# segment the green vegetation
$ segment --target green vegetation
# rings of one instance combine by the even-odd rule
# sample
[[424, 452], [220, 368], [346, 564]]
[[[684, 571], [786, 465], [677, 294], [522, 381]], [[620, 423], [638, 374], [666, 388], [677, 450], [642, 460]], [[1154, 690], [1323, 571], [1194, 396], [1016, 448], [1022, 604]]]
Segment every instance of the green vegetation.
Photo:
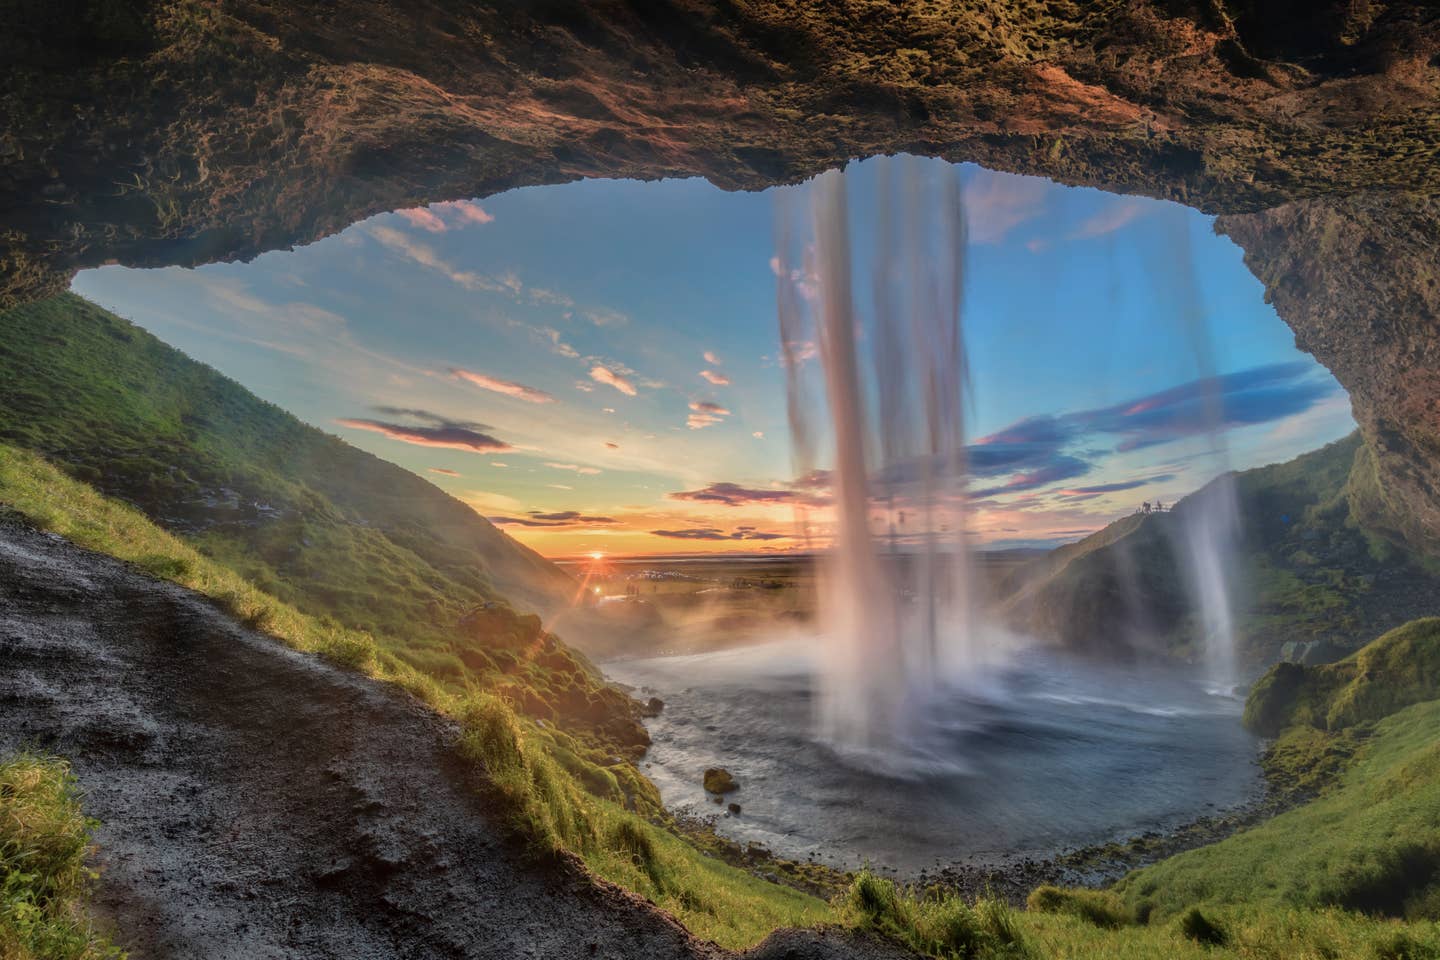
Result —
[[858, 929], [874, 931], [898, 941], [926, 955], [943, 958], [974, 958], [980, 960], [1034, 957], [1034, 953], [1023, 932], [1019, 916], [1002, 900], [984, 896], [971, 904], [947, 891], [904, 888], [867, 870], [859, 872], [838, 907], [842, 921]]
[[[936, 889], [904, 888], [864, 871], [832, 902], [795, 888], [828, 891], [835, 881], [777, 861], [736, 857], [722, 844], [686, 839], [667, 821], [653, 785], [616, 753], [638, 753], [636, 706], [506, 596], [539, 596], [567, 580], [432, 486], [299, 423], [125, 323], [72, 296], [0, 316], [0, 438], [0, 502], [3, 511], [201, 593], [244, 622], [290, 644], [401, 687], [460, 725], [459, 751], [485, 770], [494, 799], [541, 856], [571, 850], [596, 874], [653, 900], [699, 935], [736, 948], [752, 945], [777, 926], [843, 922], [943, 958], [1440, 958], [1440, 676], [1440, 620], [1420, 620], [1389, 632], [1353, 656], [1325, 666], [1280, 665], [1256, 684], [1245, 716], [1253, 728], [1278, 735], [1265, 760], [1273, 783], [1313, 800], [1256, 827], [1136, 872], [1109, 891], [1038, 888], [1022, 913], [986, 896], [972, 903]], [[1265, 576], [1257, 621], [1271, 628], [1336, 621], [1348, 632], [1374, 620], [1387, 588], [1360, 571], [1381, 569], [1412, 586], [1430, 576], [1354, 524], [1346, 506], [1348, 440], [1301, 461], [1239, 475], [1243, 501], [1259, 511], [1248, 541]], [[6, 882], [0, 958], [107, 956], [74, 905], [82, 892], [85, 826], [61, 767], [38, 762], [63, 784], [36, 794], [69, 834], [73, 860], [50, 858], [55, 869], [6, 869], [26, 880]], [[1173, 587], [1174, 569], [1148, 560], [1171, 546], [1166, 516], [1128, 519], [1045, 561], [1048, 580], [1097, 613], [1117, 599], [1125, 562]], [[39, 939], [50, 926], [78, 946], [69, 954]], [[0, 808], [19, 792], [0, 775]]]
[[59, 759], [22, 755], [0, 762], [0, 959], [20, 960], [123, 960], [124, 954], [97, 931], [86, 913], [85, 902], [94, 874], [84, 865], [94, 824], [84, 816], [68, 764]]
[[1247, 702], [1244, 721], [1251, 730], [1272, 736], [1289, 727], [1310, 728], [1334, 732], [1378, 721], [1409, 705], [1440, 698], [1440, 618], [1424, 618], [1394, 629], [1351, 655], [1333, 663], [1310, 667], [1287, 663], [1275, 664], [1256, 684]]
[[598, 875], [654, 900], [698, 934], [733, 948], [753, 945], [778, 926], [808, 926], [832, 918], [832, 909], [820, 899], [756, 877], [710, 856], [648, 819], [662, 814], [656, 789], [630, 764], [617, 761], [553, 725], [541, 726], [519, 713], [494, 690], [484, 690], [473, 682], [458, 691], [376, 643], [370, 635], [307, 614], [255, 588], [242, 577], [157, 526], [137, 510], [72, 479], [36, 455], [0, 444], [0, 508], [14, 511], [40, 527], [211, 597], [231, 614], [298, 649], [318, 654], [400, 687], [461, 724], [460, 750], [484, 768], [511, 820], [541, 854], [564, 849], [575, 852]]
[[[1366, 476], [1374, 473], [1358, 433], [1290, 461], [1234, 474], [1242, 526], [1238, 639], [1243, 657], [1257, 668], [1283, 658], [1319, 662], [1337, 657], [1402, 622], [1439, 612], [1440, 579], [1427, 561], [1395, 545], [1385, 532], [1367, 527]], [[1183, 657], [1192, 656], [1197, 629], [1178, 559], [1184, 534], [1181, 519], [1211, 492], [1208, 488], [1182, 500], [1168, 513], [1123, 517], [1093, 535], [1023, 566], [1002, 583], [1003, 613], [1024, 627], [1081, 648], [1131, 647]]]
[[647, 742], [632, 701], [608, 685], [588, 661], [510, 606], [511, 602], [548, 612], [570, 602], [575, 583], [563, 572], [499, 531], [473, 510], [422, 479], [307, 425], [129, 323], [72, 294], [0, 314], [0, 440], [42, 454], [71, 477], [127, 502], [235, 577], [225, 589], [249, 596], [262, 594], [313, 618], [334, 634], [358, 632], [457, 696], [473, 686], [495, 691], [529, 716], [563, 726], [601, 756], [637, 756]]
[[1310, 668], [1280, 663], [1256, 686], [1247, 705], [1247, 722], [1280, 733], [1264, 760], [1271, 783], [1310, 801], [1220, 842], [1186, 852], [1132, 873], [1108, 891], [1039, 888], [1031, 894], [1023, 928], [1045, 956], [1137, 958], [1165, 957], [1324, 958], [1440, 958], [1440, 760], [1440, 670], [1440, 620], [1422, 620], [1394, 629], [1339, 663]]

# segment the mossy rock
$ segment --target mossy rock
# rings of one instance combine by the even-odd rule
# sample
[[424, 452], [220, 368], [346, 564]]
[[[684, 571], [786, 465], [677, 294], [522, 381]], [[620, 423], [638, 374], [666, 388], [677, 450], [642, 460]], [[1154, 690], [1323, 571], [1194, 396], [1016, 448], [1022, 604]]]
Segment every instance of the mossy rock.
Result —
[[703, 778], [703, 786], [706, 791], [715, 794], [725, 794], [739, 789], [739, 785], [728, 771], [723, 768], [710, 768], [705, 771]]

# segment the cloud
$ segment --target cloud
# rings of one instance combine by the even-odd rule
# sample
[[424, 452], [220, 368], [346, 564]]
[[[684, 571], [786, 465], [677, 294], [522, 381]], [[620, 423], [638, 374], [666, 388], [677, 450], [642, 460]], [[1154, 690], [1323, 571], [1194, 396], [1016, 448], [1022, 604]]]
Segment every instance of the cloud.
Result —
[[567, 491], [571, 491], [575, 488], [567, 485], [555, 483], [551, 483], [546, 486], [553, 489]]
[[575, 305], [574, 300], [566, 294], [544, 288], [530, 287], [527, 291], [527, 295], [532, 302], [569, 308]]
[[749, 488], [730, 482], [714, 482], [699, 490], [673, 492], [667, 495], [669, 499], [683, 501], [718, 503], [728, 506], [738, 506], [756, 503], [786, 503], [797, 502], [800, 498], [794, 491], [782, 489]]
[[606, 441], [604, 444], [605, 447], [609, 449], [616, 450], [620, 449], [620, 444], [610, 441]]
[[611, 517], [586, 515], [574, 510], [545, 513], [533, 510], [525, 516], [494, 516], [486, 518], [496, 525], [510, 525], [530, 527], [584, 527], [617, 524], [619, 521]]
[[441, 202], [435, 206], [448, 212], [453, 212], [462, 222], [477, 224], [487, 224], [494, 221], [494, 216], [489, 213], [472, 201], [463, 200]]
[[425, 208], [413, 208], [394, 211], [413, 226], [432, 232], [440, 233], [445, 231], [447, 227], [443, 220], [436, 214]]
[[1068, 497], [1089, 496], [1098, 496], [1106, 493], [1127, 491], [1153, 484], [1162, 483], [1175, 479], [1176, 475], [1172, 473], [1166, 473], [1137, 479], [1073, 488], [1069, 488], [1058, 491], [1060, 495]]
[[673, 539], [711, 541], [767, 541], [789, 539], [789, 535], [780, 533], [759, 531], [752, 527], [741, 527], [728, 534], [717, 528], [708, 528], [673, 530], [649, 530], [652, 535]]
[[707, 369], [700, 371], [699, 376], [706, 380], [713, 385], [720, 386], [726, 386], [731, 383], [730, 379], [724, 374], [717, 371]]
[[583, 466], [572, 463], [553, 462], [547, 461], [544, 465], [551, 468], [556, 469], [574, 472], [581, 475], [599, 475], [602, 471], [596, 468]]
[[689, 407], [692, 412], [687, 418], [686, 424], [689, 429], [696, 430], [723, 422], [723, 418], [730, 415], [730, 411], [719, 404], [708, 401], [691, 401]]
[[703, 352], [703, 358], [705, 362], [713, 366], [718, 366], [721, 362], [716, 353], [708, 350]]
[[490, 462], [490, 466], [500, 468], [508, 468], [508, 464], [503, 462], [495, 461]]
[[[1006, 484], [975, 492], [975, 497], [1017, 492], [1084, 474], [1080, 466], [1105, 452], [1091, 449], [1099, 438], [1112, 438], [1114, 452], [1125, 453], [1221, 431], [1282, 420], [1321, 405], [1340, 391], [1332, 379], [1318, 374], [1314, 364], [1297, 362], [1261, 366], [1219, 376], [1199, 379], [1107, 407], [1064, 414], [1029, 417], [978, 440], [966, 451], [972, 474], [990, 478], [1013, 473]], [[918, 475], [917, 463], [889, 467], [893, 483]]]
[[547, 392], [515, 382], [492, 377], [484, 374], [460, 368], [450, 368], [448, 372], [451, 377], [466, 381], [483, 389], [537, 404], [554, 402], [555, 398]]
[[458, 268], [442, 257], [429, 245], [415, 239], [396, 229], [378, 224], [369, 227], [369, 235], [388, 249], [413, 262], [443, 275], [458, 285], [470, 290], [501, 293], [517, 293], [520, 285], [519, 280], [512, 274], [497, 278]]
[[439, 202], [428, 207], [403, 209], [395, 212], [413, 226], [434, 233], [443, 233], [453, 226], [490, 223], [495, 218], [470, 200]]
[[756, 439], [763, 439], [764, 435], [763, 431], [752, 431], [752, 437]]
[[964, 196], [969, 241], [983, 245], [1003, 243], [1015, 228], [1045, 213], [1048, 184], [1042, 179], [976, 169], [965, 185]]
[[607, 308], [595, 308], [581, 311], [581, 316], [598, 327], [622, 326], [628, 323], [629, 319], [627, 315], [618, 311]]
[[633, 383], [628, 379], [605, 366], [596, 364], [590, 371], [591, 380], [611, 386], [623, 394], [636, 397], [637, 391]]
[[548, 343], [552, 352], [564, 357], [574, 359], [580, 356], [579, 352], [572, 346], [563, 340], [561, 334], [556, 328], [546, 327], [531, 328], [532, 332]]
[[446, 468], [440, 468], [430, 467], [432, 468], [427, 468], [429, 472], [440, 475], [451, 477], [459, 477], [463, 475], [457, 471]]
[[343, 418], [335, 420], [337, 424], [350, 428], [378, 433], [391, 439], [420, 446], [484, 453], [505, 451], [513, 449], [511, 445], [481, 431], [489, 429], [482, 424], [451, 420], [428, 411], [388, 407], [375, 407], [376, 412], [386, 416], [407, 418], [421, 421], [419, 425], [363, 418]]
[[1086, 474], [1091, 470], [1091, 464], [1074, 456], [1056, 455], [1052, 461], [1034, 470], [1013, 475], [1005, 483], [998, 486], [974, 491], [971, 496], [981, 498], [1036, 489], [1057, 482]]
[[1070, 236], [1070, 239], [1089, 239], [1105, 235], [1117, 231], [1147, 213], [1152, 208], [1144, 201], [1133, 198], [1118, 200], [1108, 198], [1102, 209], [1081, 223]]

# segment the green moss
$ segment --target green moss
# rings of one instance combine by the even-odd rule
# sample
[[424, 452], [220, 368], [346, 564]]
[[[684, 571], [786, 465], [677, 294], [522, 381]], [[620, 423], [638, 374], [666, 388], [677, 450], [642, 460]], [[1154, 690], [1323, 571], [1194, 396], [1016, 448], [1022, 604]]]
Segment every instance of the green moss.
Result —
[[82, 811], [75, 782], [64, 760], [22, 754], [0, 762], [0, 956], [10, 960], [118, 960], [126, 956], [95, 929], [87, 914], [86, 904], [95, 875], [85, 864], [94, 824]]
[[1408, 705], [1440, 697], [1440, 618], [1426, 618], [1405, 624], [1385, 634], [1349, 656], [1335, 663], [1309, 667], [1286, 663], [1275, 664], [1254, 686], [1247, 700], [1243, 719], [1248, 728], [1271, 737], [1287, 726], [1304, 725], [1334, 731], [1378, 720]]

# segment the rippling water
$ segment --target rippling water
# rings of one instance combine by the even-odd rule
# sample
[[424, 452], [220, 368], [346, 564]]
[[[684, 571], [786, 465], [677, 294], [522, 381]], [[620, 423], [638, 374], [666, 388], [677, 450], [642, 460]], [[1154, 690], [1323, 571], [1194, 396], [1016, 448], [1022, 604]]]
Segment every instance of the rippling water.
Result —
[[867, 862], [909, 871], [962, 860], [1049, 856], [1066, 849], [1178, 826], [1201, 815], [1241, 803], [1257, 792], [1256, 741], [1239, 726], [1240, 701], [1213, 694], [1178, 670], [1098, 665], [1053, 652], [1028, 651], [966, 685], [945, 684], [904, 749], [840, 754], [814, 737], [809, 641], [794, 641], [698, 655], [609, 663], [607, 673], [667, 702], [664, 712], [648, 724], [654, 742], [645, 766], [670, 809], [701, 815], [722, 814], [700, 787], [705, 767], [724, 766], [742, 786], [727, 798], [743, 805], [740, 816], [721, 816], [717, 829], [734, 840], [762, 842], [779, 854], [855, 866]]

